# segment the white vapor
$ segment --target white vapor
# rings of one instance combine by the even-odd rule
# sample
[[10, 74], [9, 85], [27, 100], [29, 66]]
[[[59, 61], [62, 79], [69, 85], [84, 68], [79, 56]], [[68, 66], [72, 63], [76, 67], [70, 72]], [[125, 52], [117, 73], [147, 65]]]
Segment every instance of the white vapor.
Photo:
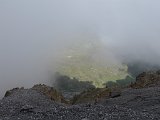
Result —
[[48, 73], [51, 64], [54, 64], [54, 60], [57, 61], [58, 55], [74, 42], [81, 39], [91, 39], [95, 37], [106, 45], [107, 49], [113, 53], [121, 62], [139, 60], [156, 64], [159, 64], [160, 58], [159, 46], [160, 42], [160, 13], [159, 0], [87, 0], [25, 0], [1, 0], [0, 3], [0, 81], [1, 95], [7, 90], [14, 87], [21, 86], [30, 87], [37, 83], [45, 83], [48, 79]]

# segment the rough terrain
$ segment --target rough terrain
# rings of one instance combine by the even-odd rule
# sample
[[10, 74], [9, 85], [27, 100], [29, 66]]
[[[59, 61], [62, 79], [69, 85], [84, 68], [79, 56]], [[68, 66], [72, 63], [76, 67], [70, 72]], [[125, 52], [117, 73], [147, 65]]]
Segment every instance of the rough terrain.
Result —
[[[7, 93], [7, 94], [0, 102], [0, 120], [160, 120], [160, 88], [157, 81], [159, 81], [158, 77], [154, 77], [157, 79], [156, 84], [152, 85], [147, 84], [139, 89], [131, 88], [126, 88], [122, 90], [120, 95], [117, 95], [113, 97], [103, 96], [103, 100], [96, 102], [88, 102], [79, 104], [71, 105], [59, 102], [59, 99], [51, 99], [48, 93], [48, 89], [45, 89], [45, 92], [38, 89], [32, 89], [37, 87], [37, 86], [30, 89], [26, 89], [22, 88], [18, 89], [14, 89]], [[148, 74], [143, 76], [143, 79], [137, 79], [138, 84], [142, 80], [148, 81], [145, 76], [148, 76]], [[57, 96], [57, 91], [53, 92], [49, 90], [53, 96], [55, 92]], [[47, 88], [43, 85], [40, 85], [44, 88]], [[60, 98], [64, 98], [61, 96], [60, 94]], [[135, 83], [134, 87], [137, 85]], [[157, 75], [160, 73], [156, 73]], [[156, 80], [151, 80], [154, 81]]]
[[146, 88], [137, 90], [129, 89], [123, 91], [121, 96], [116, 98], [111, 98], [106, 100], [101, 103], [93, 104], [88, 103], [84, 104], [69, 106], [65, 106], [67, 105], [57, 103], [51, 100], [47, 97], [40, 93], [34, 90], [28, 89], [21, 89], [15, 92], [11, 95], [7, 97], [4, 97], [0, 102], [0, 119], [3, 120], [153, 120], [151, 119], [156, 120], [160, 119], [160, 88], [158, 87], [153, 87], [149, 88]]

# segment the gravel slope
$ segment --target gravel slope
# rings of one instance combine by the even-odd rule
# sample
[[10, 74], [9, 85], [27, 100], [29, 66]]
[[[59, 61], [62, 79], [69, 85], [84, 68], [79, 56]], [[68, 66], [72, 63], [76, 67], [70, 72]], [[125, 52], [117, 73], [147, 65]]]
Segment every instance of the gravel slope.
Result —
[[52, 101], [45, 96], [38, 92], [34, 90], [28, 89], [21, 89], [16, 91], [11, 95], [0, 100], [0, 120], [159, 120], [160, 118], [160, 88], [158, 87], [150, 87], [152, 88], [136, 89], [127, 89], [122, 92], [122, 96], [112, 99], [107, 99], [103, 102], [99, 104], [95, 105], [89, 104], [83, 104], [79, 105], [67, 106]]

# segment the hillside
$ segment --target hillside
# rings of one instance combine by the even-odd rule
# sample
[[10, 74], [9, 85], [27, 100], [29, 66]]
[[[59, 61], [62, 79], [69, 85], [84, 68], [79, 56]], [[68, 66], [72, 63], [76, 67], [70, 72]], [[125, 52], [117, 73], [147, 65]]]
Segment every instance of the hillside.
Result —
[[32, 89], [16, 88], [6, 92], [6, 96], [0, 101], [0, 119], [3, 120], [19, 120], [17, 119], [24, 120], [132, 120], [130, 119], [137, 120], [160, 120], [160, 100], [159, 102], [160, 96], [160, 76], [159, 71], [155, 72], [147, 72], [143, 73], [138, 76], [134, 85], [130, 87], [119, 90], [118, 91], [112, 90], [111, 91], [107, 88], [91, 89], [85, 92], [85, 91], [78, 96], [73, 100], [77, 100], [73, 106], [68, 102], [63, 100], [63, 96], [59, 93], [53, 88], [45, 85], [35, 85]]

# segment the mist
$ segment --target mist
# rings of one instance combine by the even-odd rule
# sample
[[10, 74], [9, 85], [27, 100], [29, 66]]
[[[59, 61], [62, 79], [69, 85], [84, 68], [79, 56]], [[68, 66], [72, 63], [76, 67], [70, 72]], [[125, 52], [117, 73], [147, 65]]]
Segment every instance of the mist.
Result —
[[74, 44], [82, 40], [92, 40], [98, 43], [101, 42], [106, 48], [101, 54], [109, 58], [108, 54], [118, 61], [121, 62], [129, 62], [138, 60], [154, 64], [160, 64], [160, 54], [159, 50], [160, 38], [160, 23], [159, 25], [160, 18], [159, 7], [160, 1], [158, 0], [151, 1], [151, 0], [100, 0], [69, 0], [65, 1], [51, 0], [29, 0], [25, 1], [19, 0], [1, 0], [0, 3], [0, 86], [1, 92], [0, 94], [2, 97], [6, 90], [16, 87], [31, 87], [35, 84], [42, 83], [48, 84], [50, 69], [53, 69], [59, 59], [61, 54]]

